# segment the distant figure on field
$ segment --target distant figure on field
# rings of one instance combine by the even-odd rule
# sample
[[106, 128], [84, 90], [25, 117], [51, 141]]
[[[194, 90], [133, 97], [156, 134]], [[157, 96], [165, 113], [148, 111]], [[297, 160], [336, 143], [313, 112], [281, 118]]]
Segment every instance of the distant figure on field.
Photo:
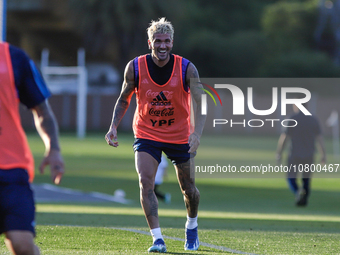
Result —
[[161, 161], [159, 165], [158, 164], [157, 172], [155, 178], [155, 186], [154, 191], [158, 199], [160, 199], [166, 203], [166, 204], [170, 204], [171, 202], [171, 194], [169, 193], [163, 194], [163, 193], [159, 191], [159, 186], [163, 183], [163, 179], [167, 172], [168, 164], [166, 157], [162, 153]]
[[[281, 157], [288, 138], [291, 140], [291, 144], [288, 161], [288, 166], [291, 166], [291, 170], [288, 174], [287, 179], [290, 188], [296, 197], [296, 206], [306, 206], [308, 202], [308, 198], [310, 194], [311, 172], [309, 170], [314, 161], [315, 143], [316, 141], [319, 146], [321, 154], [321, 162], [326, 164], [326, 156], [324, 144], [321, 132], [320, 124], [316, 118], [310, 115], [303, 114], [294, 104], [293, 109], [295, 113], [290, 119], [294, 119], [298, 124], [294, 127], [287, 127], [285, 131], [281, 135], [278, 142], [277, 153], [277, 158], [278, 164], [281, 164]], [[297, 180], [297, 174], [300, 172], [298, 167], [305, 169], [302, 173], [302, 187], [300, 190]], [[291, 121], [287, 126], [294, 126], [295, 122]]]

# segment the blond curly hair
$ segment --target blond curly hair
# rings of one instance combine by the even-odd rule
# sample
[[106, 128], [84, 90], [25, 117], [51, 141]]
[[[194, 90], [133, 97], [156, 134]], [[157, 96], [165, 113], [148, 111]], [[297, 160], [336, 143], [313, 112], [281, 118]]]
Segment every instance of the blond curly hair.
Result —
[[163, 18], [160, 18], [156, 21], [151, 21], [150, 25], [147, 29], [148, 38], [151, 42], [154, 38], [154, 34], [170, 34], [171, 39], [173, 40], [174, 34], [174, 29], [171, 23], [172, 22], [167, 21], [165, 17], [161, 17]]

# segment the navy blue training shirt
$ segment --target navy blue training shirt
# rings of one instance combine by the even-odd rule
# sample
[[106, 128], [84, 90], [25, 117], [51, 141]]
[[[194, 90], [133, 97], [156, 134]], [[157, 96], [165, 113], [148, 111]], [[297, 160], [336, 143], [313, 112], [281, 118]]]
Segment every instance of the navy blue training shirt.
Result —
[[14, 46], [10, 45], [9, 48], [13, 69], [14, 74], [15, 84], [20, 102], [24, 104], [27, 108], [31, 108], [38, 105], [51, 96], [51, 94], [46, 85], [41, 75], [33, 61], [27, 55], [24, 51]]
[[[301, 112], [300, 112], [290, 117], [298, 122], [297, 126], [293, 127], [288, 127], [286, 130], [286, 134], [290, 136], [291, 140], [291, 152], [290, 156], [296, 158], [308, 158], [313, 157], [315, 150], [315, 140], [317, 136], [321, 134], [321, 129], [318, 120], [314, 117], [309, 115], [308, 117]], [[290, 121], [289, 126], [294, 125], [293, 121]]]
[[[152, 80], [156, 83], [160, 85], [164, 85], [167, 81], [168, 82], [171, 77], [173, 69], [174, 62], [174, 58], [173, 54], [170, 54], [170, 59], [166, 65], [162, 67], [157, 66], [153, 61], [152, 58], [151, 54], [148, 54], [146, 58], [147, 60], [147, 64], [150, 75]], [[187, 71], [190, 61], [184, 58], [182, 58], [182, 71], [183, 87], [186, 92], [190, 91], [189, 90], [189, 86], [186, 82], [186, 75]], [[134, 66], [135, 84], [138, 90], [139, 79], [138, 72], [138, 58], [137, 56], [134, 60]]]

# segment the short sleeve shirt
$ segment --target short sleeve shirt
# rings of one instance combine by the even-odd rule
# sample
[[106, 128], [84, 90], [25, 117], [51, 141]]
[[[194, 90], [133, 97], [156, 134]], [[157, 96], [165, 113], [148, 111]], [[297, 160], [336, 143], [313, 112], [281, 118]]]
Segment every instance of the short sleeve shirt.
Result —
[[[317, 136], [321, 134], [321, 130], [320, 125], [318, 121], [315, 117], [309, 115], [308, 117], [301, 112], [300, 112], [290, 117], [298, 123], [295, 127], [288, 127], [285, 131], [287, 135], [291, 138], [291, 151], [290, 153], [292, 157], [304, 158], [308, 158], [313, 157], [315, 149], [315, 140]], [[293, 126], [294, 124], [292, 120], [289, 126]]]
[[32, 108], [38, 105], [51, 96], [51, 94], [46, 85], [41, 75], [33, 61], [27, 55], [24, 51], [14, 46], [10, 45], [9, 49], [11, 58], [14, 76], [15, 84], [20, 102], [28, 108]]

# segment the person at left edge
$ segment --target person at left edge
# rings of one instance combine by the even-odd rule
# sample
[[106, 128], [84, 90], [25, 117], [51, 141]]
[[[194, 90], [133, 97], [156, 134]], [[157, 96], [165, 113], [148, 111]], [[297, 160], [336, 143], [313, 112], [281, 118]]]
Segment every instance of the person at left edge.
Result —
[[19, 103], [21, 103], [31, 110], [33, 114], [36, 128], [44, 143], [45, 147], [45, 154], [39, 169], [42, 174], [46, 165], [50, 165], [52, 181], [56, 184], [59, 184], [64, 172], [64, 162], [60, 152], [60, 148], [58, 138], [58, 128], [56, 120], [47, 100], [51, 95], [35, 65], [23, 50], [4, 42], [0, 44], [0, 149], [0, 233], [5, 235], [5, 242], [8, 249], [15, 255], [40, 255], [39, 248], [34, 244], [35, 230], [35, 208], [33, 194], [30, 185], [34, 177], [34, 161], [27, 140], [26, 136], [22, 127], [19, 112]]

